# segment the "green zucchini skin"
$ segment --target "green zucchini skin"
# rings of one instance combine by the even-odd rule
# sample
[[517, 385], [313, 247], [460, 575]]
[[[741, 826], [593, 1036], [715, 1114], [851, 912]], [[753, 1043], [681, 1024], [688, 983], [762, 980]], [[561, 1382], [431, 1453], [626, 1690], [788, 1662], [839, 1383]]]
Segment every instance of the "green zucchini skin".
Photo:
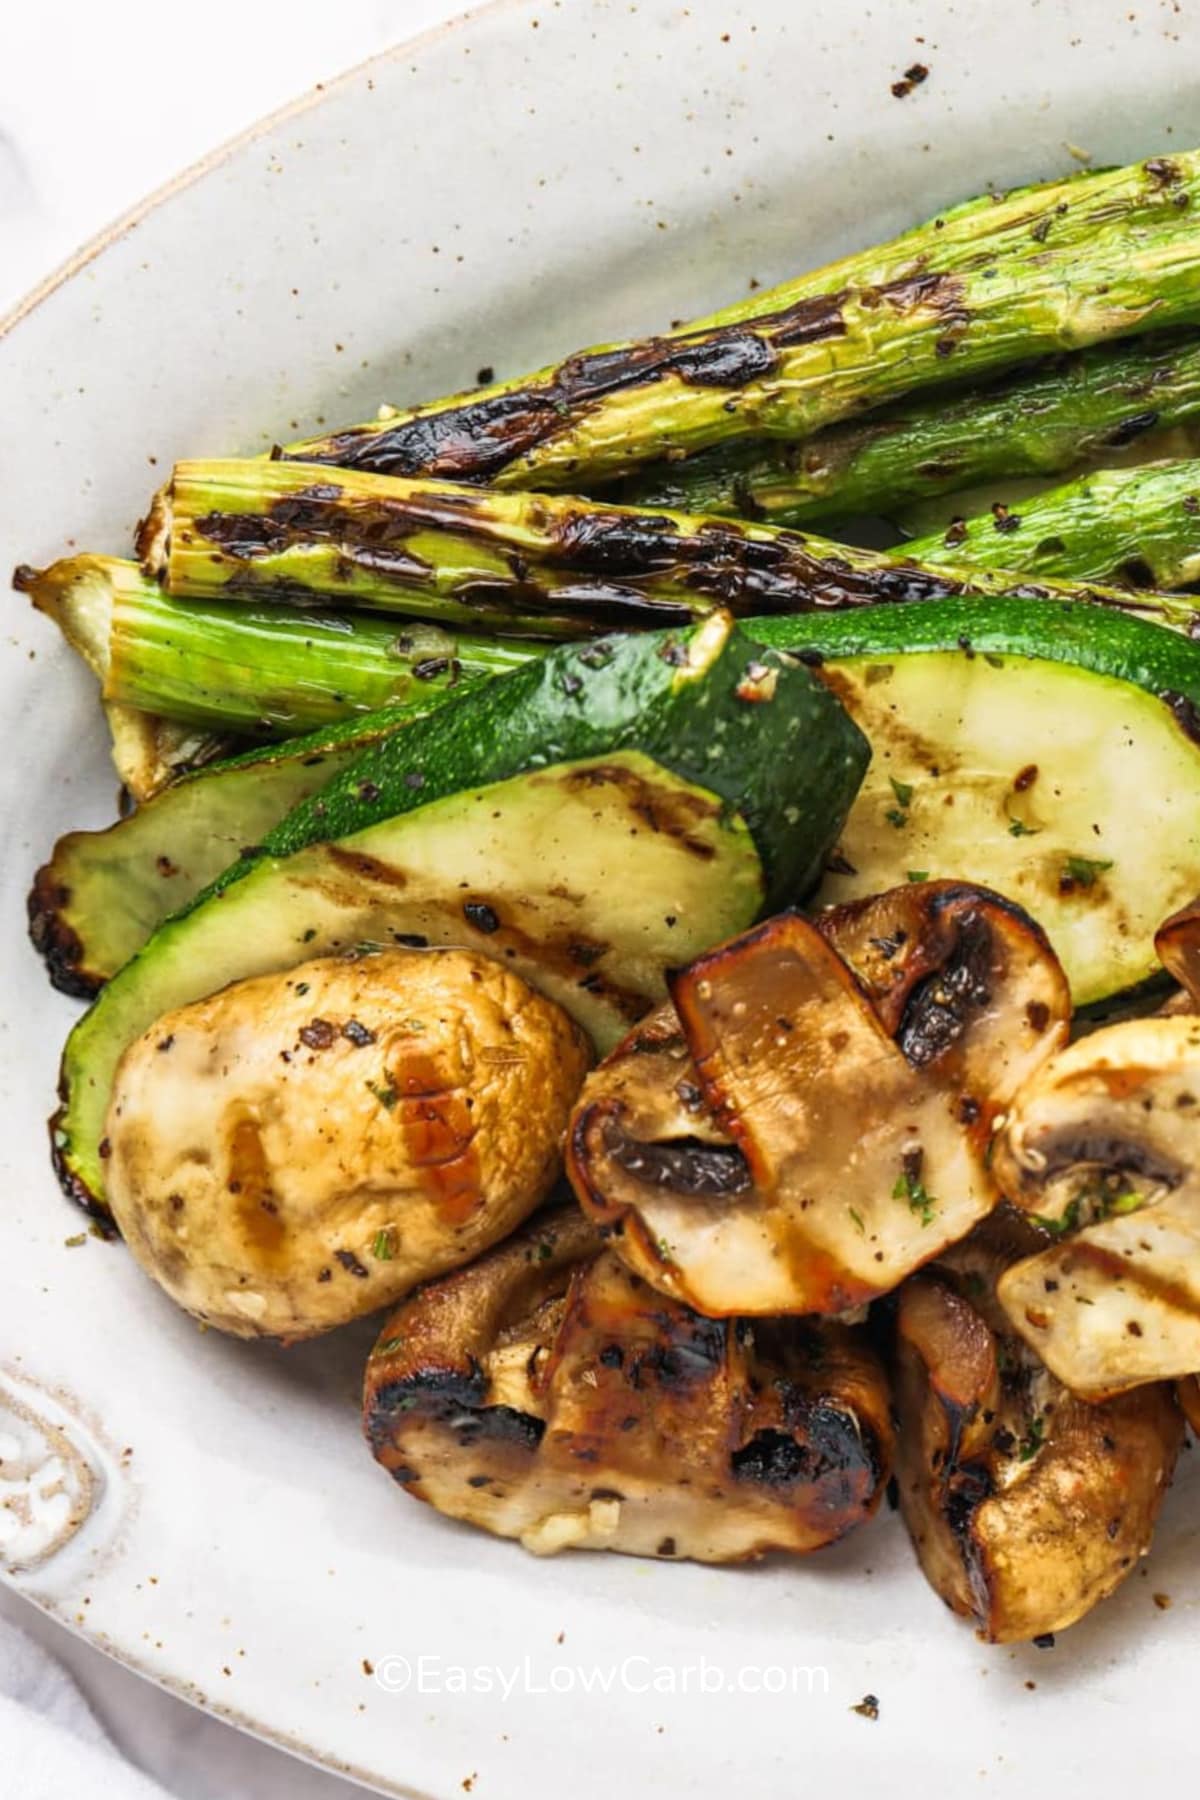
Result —
[[772, 617], [746, 621], [745, 628], [758, 641], [779, 651], [806, 656], [812, 662], [870, 655], [900, 655], [958, 648], [983, 655], [1025, 656], [1070, 664], [1133, 683], [1162, 698], [1188, 718], [1192, 707], [1200, 714], [1200, 643], [1181, 633], [1165, 630], [1131, 613], [1087, 603], [1048, 603], [1016, 597], [984, 603], [959, 597], [900, 609], [886, 606], [800, 617]]
[[[764, 908], [799, 899], [815, 882], [865, 771], [870, 747], [833, 696], [806, 669], [753, 643], [723, 613], [675, 633], [634, 635], [564, 647], [366, 748], [319, 793], [305, 800], [181, 912], [165, 922], [104, 990], [70, 1036], [64, 1055], [60, 1110], [52, 1124], [55, 1165], [66, 1192], [90, 1207], [103, 1209], [103, 1124], [115, 1066], [125, 1046], [165, 1011], [233, 979], [360, 941], [364, 926], [406, 936], [437, 896], [437, 871], [379, 889], [380, 846], [417, 864], [426, 820], [464, 860], [477, 855], [493, 813], [518, 820], [557, 781], [577, 807], [590, 782], [607, 793], [624, 785], [635, 795], [662, 787], [661, 818], [652, 801], [625, 808], [618, 827], [590, 829], [581, 813], [575, 840], [554, 859], [543, 842], [496, 842], [493, 855], [519, 877], [530, 926], [523, 971], [538, 979], [539, 922], [554, 913], [575, 857], [585, 900], [598, 904], [586, 872], [604, 853], [603, 938], [623, 970], [619, 1001], [603, 997], [610, 966], [602, 959], [567, 978], [548, 966], [555, 993], [606, 1044], [628, 1027], [630, 992], [646, 1007], [662, 992], [665, 964], [698, 952], [711, 930], [734, 931]], [[677, 883], [696, 901], [688, 918], [665, 917], [661, 941], [643, 953], [647, 908], [635, 905], [636, 871], [678, 841]], [[504, 944], [499, 927], [464, 907], [448, 861], [431, 941]], [[279, 931], [271, 897], [289, 895], [289, 921], [323, 905], [335, 878], [342, 900], [320, 933]], [[710, 838], [696, 846], [669, 822], [676, 807], [710, 811]], [[214, 934], [222, 956], [209, 955]]]
[[[770, 907], [788, 903], [811, 889], [830, 838], [830, 818], [843, 814], [864, 773], [870, 748], [806, 671], [761, 649], [723, 613], [675, 632], [627, 634], [561, 648], [368, 748], [320, 794], [300, 804], [263, 843], [266, 854], [284, 855], [310, 842], [341, 838], [475, 782], [479, 770], [495, 781], [528, 770], [634, 747], [677, 775], [719, 795], [744, 817], [760, 849]], [[220, 879], [221, 888], [238, 877], [242, 862]], [[759, 698], [755, 690], [765, 682], [775, 698]], [[703, 682], [691, 672], [697, 659]]]

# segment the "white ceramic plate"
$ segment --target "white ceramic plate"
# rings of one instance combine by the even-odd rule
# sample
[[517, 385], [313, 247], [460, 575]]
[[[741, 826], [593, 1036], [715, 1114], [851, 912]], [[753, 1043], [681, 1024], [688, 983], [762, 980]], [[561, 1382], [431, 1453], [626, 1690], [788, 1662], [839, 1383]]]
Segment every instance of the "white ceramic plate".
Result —
[[[0, 1560], [20, 1590], [137, 1669], [272, 1738], [397, 1793], [491, 1795], [805, 1793], [834, 1780], [858, 1796], [978, 1785], [1009, 1796], [1052, 1788], [1112, 1796], [1159, 1777], [1175, 1780], [1200, 1633], [1196, 1481], [1181, 1480], [1170, 1499], [1149, 1573], [1049, 1651], [982, 1649], [925, 1588], [894, 1517], [807, 1564], [728, 1572], [581, 1555], [543, 1563], [411, 1504], [372, 1466], [359, 1440], [355, 1397], [369, 1329], [285, 1354], [202, 1335], [145, 1282], [118, 1246], [64, 1247], [81, 1222], [55, 1191], [42, 1128], [73, 1006], [51, 993], [23, 934], [27, 879], [60, 830], [111, 817], [114, 790], [90, 682], [14, 598], [0, 652], [4, 842], [0, 928]], [[974, 189], [1061, 172], [1074, 144], [1109, 162], [1200, 141], [1200, 26], [1160, 0], [1013, 0], [995, 8], [933, 0], [691, 0], [506, 0], [375, 62], [234, 147], [90, 251], [18, 317], [0, 344], [0, 565], [50, 558], [69, 545], [122, 550], [150, 486], [175, 455], [246, 449], [468, 383], [485, 364], [513, 373], [589, 341], [658, 326], [891, 231]], [[930, 79], [902, 101], [890, 85], [915, 60]], [[869, 1690], [881, 1700], [877, 1724], [848, 1710]]]

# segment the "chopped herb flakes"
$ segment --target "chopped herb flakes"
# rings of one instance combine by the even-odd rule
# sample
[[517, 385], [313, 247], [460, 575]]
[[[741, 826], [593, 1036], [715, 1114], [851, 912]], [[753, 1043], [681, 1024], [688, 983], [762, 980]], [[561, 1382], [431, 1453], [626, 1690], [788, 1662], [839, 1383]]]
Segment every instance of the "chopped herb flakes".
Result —
[[1045, 1423], [1043, 1415], [1039, 1414], [1031, 1420], [1029, 1427], [1018, 1448], [1018, 1457], [1020, 1461], [1025, 1462], [1032, 1460], [1043, 1446], [1045, 1439]]
[[918, 1175], [905, 1171], [897, 1179], [892, 1191], [892, 1198], [906, 1202], [914, 1215], [919, 1217], [922, 1226], [927, 1227], [935, 1218], [937, 1203], [935, 1198], [929, 1194]]
[[377, 1232], [372, 1245], [372, 1254], [375, 1259], [381, 1261], [389, 1261], [394, 1258], [395, 1250], [395, 1233], [393, 1228], [389, 1226], [381, 1229]]
[[1034, 1222], [1055, 1237], [1061, 1237], [1077, 1229], [1080, 1222], [1081, 1200], [1078, 1196], [1073, 1198], [1061, 1216], [1057, 1218], [1041, 1215], [1032, 1215]]
[[1070, 855], [1065, 858], [1060, 879], [1060, 885], [1068, 887], [1080, 887], [1091, 890], [1099, 877], [1114, 866], [1112, 860], [1091, 859], [1078, 855]]
[[1114, 1174], [1090, 1183], [1073, 1197], [1061, 1216], [1057, 1219], [1041, 1215], [1033, 1215], [1035, 1222], [1055, 1237], [1062, 1237], [1088, 1224], [1138, 1212], [1146, 1203], [1146, 1194], [1127, 1186], [1124, 1176]]
[[928, 880], [930, 871], [926, 870], [910, 870], [906, 872], [906, 879], [911, 884], [917, 884], [922, 883]]
[[886, 810], [884, 814], [885, 819], [896, 829], [903, 829], [909, 822], [908, 809], [912, 802], [915, 790], [913, 785], [899, 780], [893, 776], [888, 779], [898, 805]]
[[398, 1090], [390, 1083], [379, 1083], [369, 1080], [365, 1084], [379, 1103], [389, 1111], [395, 1107], [399, 1097]]

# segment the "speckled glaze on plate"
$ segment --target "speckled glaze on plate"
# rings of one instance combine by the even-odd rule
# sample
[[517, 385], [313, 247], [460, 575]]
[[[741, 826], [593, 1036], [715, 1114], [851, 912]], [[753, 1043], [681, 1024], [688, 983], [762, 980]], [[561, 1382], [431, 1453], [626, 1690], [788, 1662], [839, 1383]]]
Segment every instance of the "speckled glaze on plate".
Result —
[[[20, 1591], [153, 1678], [281, 1743], [393, 1793], [507, 1795], [801, 1793], [835, 1780], [859, 1796], [980, 1790], [1116, 1793], [1176, 1774], [1200, 1631], [1198, 1485], [1187, 1468], [1170, 1499], [1153, 1557], [1112, 1602], [1049, 1650], [985, 1650], [925, 1588], [894, 1516], [806, 1564], [726, 1571], [582, 1555], [544, 1562], [433, 1517], [391, 1488], [360, 1445], [355, 1400], [370, 1328], [284, 1353], [203, 1336], [146, 1283], [120, 1249], [88, 1238], [51, 1180], [42, 1126], [73, 1005], [51, 992], [24, 936], [24, 888], [57, 832], [111, 817], [114, 789], [90, 682], [15, 597], [0, 650], [5, 838], [0, 918], [0, 1566]], [[858, 0], [503, 0], [351, 74], [209, 162], [74, 261], [0, 335], [0, 563], [48, 559], [68, 545], [123, 550], [150, 487], [175, 455], [245, 450], [471, 382], [482, 366], [513, 373], [588, 342], [661, 325], [889, 232], [970, 191], [1063, 171], [1080, 148], [1110, 162], [1200, 141], [1200, 26], [1169, 0], [1011, 0], [1007, 6]], [[851, 1709], [869, 1692], [879, 1698], [877, 1721]]]

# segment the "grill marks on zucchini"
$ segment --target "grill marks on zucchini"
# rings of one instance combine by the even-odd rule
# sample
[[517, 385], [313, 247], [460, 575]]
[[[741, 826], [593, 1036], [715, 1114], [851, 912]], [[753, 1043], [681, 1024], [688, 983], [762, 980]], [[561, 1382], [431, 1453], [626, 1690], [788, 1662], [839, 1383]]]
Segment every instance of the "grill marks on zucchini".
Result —
[[[1105, 999], [1152, 977], [1159, 970], [1152, 937], [1163, 916], [1185, 902], [1200, 887], [1200, 747], [1164, 701], [1122, 680], [1048, 660], [954, 649], [898, 656], [848, 658], [824, 669], [826, 679], [873, 742], [873, 761], [840, 843], [841, 867], [827, 875], [819, 898], [834, 903], [880, 891], [917, 873], [983, 882], [1016, 900], [1042, 924], [1067, 971], [1077, 1007]], [[904, 809], [896, 807], [896, 787], [912, 791]]]

